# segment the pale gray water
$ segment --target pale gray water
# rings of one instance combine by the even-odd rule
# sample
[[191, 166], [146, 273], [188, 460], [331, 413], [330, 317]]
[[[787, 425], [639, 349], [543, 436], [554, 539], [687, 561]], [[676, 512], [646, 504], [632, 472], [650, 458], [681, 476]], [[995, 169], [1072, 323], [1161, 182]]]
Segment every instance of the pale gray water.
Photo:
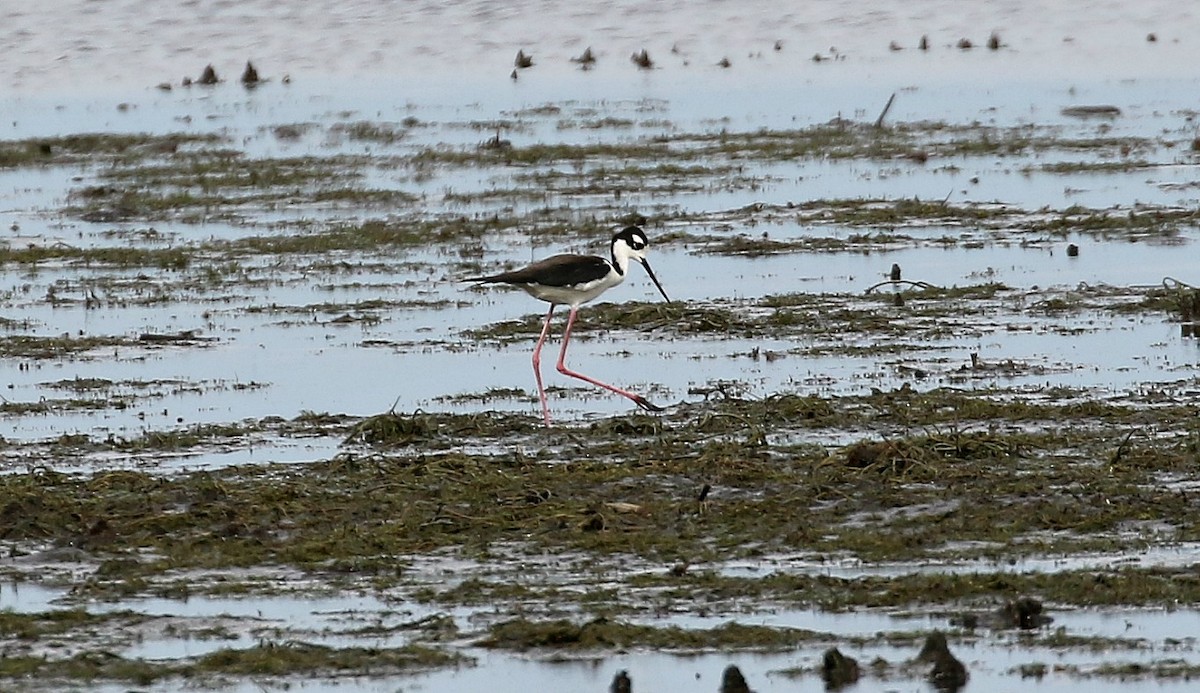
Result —
[[[1194, 76], [1195, 43], [1200, 19], [1193, 4], [1162, 0], [1131, 3], [1116, 0], [956, 2], [951, 0], [878, 0], [849, 4], [835, 0], [815, 0], [788, 7], [766, 0], [732, 3], [719, 0], [659, 2], [612, 0], [590, 3], [465, 1], [279, 0], [172, 0], [150, 3], [140, 0], [45, 0], [35, 3], [6, 3], [0, 11], [0, 72], [21, 92], [77, 88], [106, 90], [114, 85], [145, 86], [197, 75], [207, 62], [234, 78], [248, 58], [257, 62], [266, 76], [398, 75], [451, 74], [459, 87], [464, 76], [487, 72], [505, 78], [518, 47], [535, 56], [535, 71], [567, 71], [569, 58], [592, 46], [605, 73], [610, 65], [626, 71], [630, 54], [645, 47], [670, 72], [685, 64], [699, 71], [727, 56], [735, 66], [803, 66], [799, 74], [816, 74], [827, 67], [806, 64], [810, 56], [836, 48], [857, 75], [877, 80], [895, 72], [888, 46], [891, 40], [912, 51], [921, 35], [928, 35], [938, 56], [893, 76], [917, 82], [954, 73], [967, 77], [986, 64], [989, 77], [1148, 78]], [[967, 56], [947, 48], [967, 37], [980, 49], [994, 30], [1006, 44], [1004, 61], [991, 60], [984, 49]], [[1151, 45], [1145, 39], [1152, 32], [1159, 40]]]
[[[1182, 140], [1193, 133], [1200, 85], [1200, 15], [1194, 5], [1171, 0], [1086, 2], [814, 1], [782, 9], [773, 2], [600, 2], [273, 1], [15, 0], [0, 4], [0, 139], [84, 132], [219, 132], [236, 140], [254, 157], [355, 150], [363, 145], [314, 139], [288, 144], [269, 135], [273, 124], [418, 119], [434, 124], [412, 144], [470, 144], [487, 135], [460, 124], [505, 118], [545, 103], [574, 105], [664, 121], [616, 135], [628, 139], [674, 128], [701, 131], [804, 127], [840, 116], [869, 122], [896, 91], [891, 120], [1057, 125], [1068, 131]], [[9, 417], [0, 434], [12, 440], [47, 440], [67, 431], [128, 436], [183, 425], [319, 411], [371, 414], [388, 409], [454, 408], [438, 398], [493, 387], [532, 388], [527, 346], [473, 345], [460, 337], [464, 329], [541, 310], [522, 293], [466, 292], [440, 271], [434, 250], [394, 259], [387, 275], [362, 274], [363, 288], [323, 289], [293, 278], [217, 305], [211, 296], [164, 306], [86, 310], [78, 305], [50, 308], [40, 298], [58, 281], [79, 293], [96, 270], [56, 267], [0, 273], [1, 311], [33, 321], [37, 333], [131, 334], [201, 328], [219, 341], [204, 350], [149, 349], [43, 363], [24, 371], [14, 359], [0, 360], [6, 399], [24, 402], [55, 394], [46, 383], [80, 376], [201, 383], [202, 392], [159, 390], [133, 410]], [[750, 300], [777, 292], [858, 292], [899, 262], [908, 276], [946, 285], [993, 281], [1065, 291], [1080, 284], [1154, 285], [1166, 274], [1195, 281], [1195, 229], [1174, 244], [1086, 243], [1079, 259], [1067, 260], [1058, 242], [943, 249], [921, 246], [888, 252], [729, 258], [680, 247], [656, 249], [653, 264], [674, 298], [696, 301]], [[778, 204], [832, 196], [1000, 201], [1024, 207], [1200, 205], [1195, 158], [1178, 149], [1152, 170], [1113, 175], [1024, 176], [1017, 161], [964, 161], [959, 170], [829, 162], [772, 165], [772, 182], [756, 190], [723, 190], [636, 201], [714, 214], [756, 202]], [[1183, 396], [1195, 396], [1200, 345], [1157, 317], [1094, 321], [1086, 316], [1071, 321], [1081, 334], [1060, 335], [1051, 321], [1026, 318], [1030, 331], [958, 336], [939, 344], [962, 363], [975, 351], [986, 361], [1015, 358], [1050, 367], [1050, 374], [1024, 375], [1005, 384], [1086, 386], [1108, 393], [1179, 381]], [[639, 690], [715, 690], [722, 667], [736, 661], [758, 691], [820, 691], [819, 679], [767, 676], [769, 670], [815, 663], [818, 647], [775, 656], [707, 654], [692, 659], [641, 651], [554, 665], [514, 655], [477, 652], [480, 666], [379, 680], [289, 682], [294, 691], [604, 690], [615, 671], [628, 668]], [[757, 395], [782, 389], [831, 394], [893, 386], [900, 381], [888, 359], [818, 358], [753, 363], [735, 356], [756, 347], [786, 351], [791, 345], [760, 340], [666, 341], [615, 334], [575, 344], [571, 362], [639, 386], [654, 383], [665, 401], [683, 400], [689, 387], [728, 377], [746, 381]], [[1195, 611], [1080, 611], [1054, 615], [1071, 633], [1145, 638], [1147, 649], [1113, 655], [1026, 649], [1003, 637], [957, 652], [973, 670], [970, 690], [1123, 691], [1146, 685], [1054, 675], [1033, 684], [1007, 670], [1034, 661], [1094, 666], [1107, 660], [1196, 659], [1191, 640], [1179, 653], [1165, 639], [1196, 632]], [[228, 617], [263, 628], [294, 627], [312, 639], [341, 644], [354, 640], [335, 632], [345, 622], [427, 609], [349, 593], [318, 600], [291, 598], [152, 600], [88, 607], [126, 609], [188, 619]], [[98, 228], [57, 215], [67, 193], [97, 173], [87, 170], [25, 169], [0, 173], [0, 221], [5, 243], [121, 244]], [[262, 441], [260, 446], [171, 459], [89, 458], [67, 469], [131, 466], [164, 470], [330, 458], [338, 440]], [[462, 301], [456, 308], [388, 311], [378, 326], [335, 326], [304, 316], [246, 315], [246, 307], [359, 300], [383, 294], [389, 298]], [[745, 614], [744, 622], [808, 627], [845, 635], [932, 627], [928, 617], [786, 611]], [[0, 609], [38, 611], [61, 606], [64, 589], [0, 583]], [[149, 657], [193, 656], [231, 643], [158, 637], [152, 633], [121, 653]], [[575, 392], [555, 402], [556, 414], [574, 420], [628, 410], [624, 401]], [[160, 227], [166, 244], [203, 235], [232, 238], [262, 230], [219, 223], [197, 227], [167, 222]], [[527, 248], [519, 236], [487, 239], [484, 261], [494, 263], [556, 252], [560, 247]], [[1111, 123], [1077, 122], [1060, 115], [1062, 106], [1116, 104], [1126, 115]], [[427, 183], [429, 192], [483, 190], [498, 182], [481, 174], [459, 172]], [[556, 131], [553, 121], [530, 118], [525, 141], [591, 141], [593, 131]], [[265, 212], [259, 220], [374, 216], [379, 211], [298, 209]], [[1030, 561], [1013, 570], [1059, 570], [1127, 559], [1101, 556]], [[1141, 565], [1187, 566], [1195, 551], [1188, 545], [1138, 556]], [[852, 566], [831, 572], [991, 570], [990, 566]], [[210, 62], [227, 81], [213, 90], [178, 86]], [[271, 81], [251, 93], [234, 83], [247, 58]], [[611, 300], [654, 298], [649, 281], [637, 276]], [[513, 82], [508, 75], [518, 47], [533, 55], [537, 64]], [[859, 684], [860, 689], [927, 690], [915, 679]], [[434, 343], [437, 348], [365, 348], [363, 339]], [[854, 656], [905, 660], [913, 651], [866, 647]], [[590, 45], [601, 60], [585, 74], [568, 60]], [[659, 68], [639, 73], [627, 57], [645, 47]], [[718, 619], [676, 614], [660, 622], [710, 627]], [[776, 570], [787, 562], [727, 567], [738, 574]], [[803, 226], [772, 226], [778, 238], [804, 234]], [[999, 52], [982, 47], [993, 30], [1006, 44]], [[534, 413], [530, 401], [488, 405]], [[1148, 684], [1166, 692], [1190, 687], [1182, 681]], [[256, 642], [249, 626], [233, 642], [238, 647]], [[930, 52], [914, 50], [921, 34], [931, 38]], [[971, 52], [951, 47], [962, 37], [975, 42]], [[228, 690], [261, 691], [257, 682]]]
[[[638, 690], [661, 690], [690, 685], [693, 690], [716, 690], [721, 671], [731, 662], [740, 666], [757, 691], [820, 691], [821, 681], [814, 673], [795, 679], [777, 673], [784, 669], [815, 666], [826, 643], [817, 643], [783, 654], [709, 653], [682, 656], [641, 650], [597, 657], [583, 652], [576, 660], [550, 662], [535, 655], [522, 656], [475, 649], [469, 653], [478, 659], [477, 665], [409, 676], [372, 679], [289, 682], [289, 691], [390, 691], [401, 681], [404, 690], [485, 690], [503, 693], [530, 690], [603, 691], [616, 670], [628, 669]], [[379, 637], [345, 635], [358, 628], [411, 621], [436, 612], [400, 601], [384, 602], [369, 596], [351, 595], [328, 598], [305, 597], [195, 598], [186, 601], [155, 599], [90, 606], [89, 610], [132, 609], [158, 618], [141, 627], [139, 633], [122, 634], [132, 643], [117, 650], [122, 656], [167, 659], [197, 656], [223, 648], [252, 646], [264, 639], [278, 641], [294, 639], [336, 646], [390, 647], [404, 644], [403, 633]], [[1041, 663], [1087, 669], [1109, 662], [1152, 662], [1165, 658], [1196, 662], [1193, 640], [1188, 637], [1200, 623], [1200, 613], [1190, 610], [1135, 609], [1104, 611], [1084, 610], [1054, 612], [1054, 626], [1079, 637], [1138, 638], [1142, 646], [1130, 650], [1085, 652], [1021, 646], [1018, 634], [980, 632], [980, 637], [953, 647], [971, 671], [970, 690], [1003, 690], [1014, 684], [1011, 669], [1022, 664]], [[739, 624], [812, 629], [842, 637], [871, 637], [885, 632], [903, 633], [946, 626], [945, 618], [864, 610], [842, 614], [803, 610], [777, 610], [767, 614], [738, 616]], [[26, 612], [44, 609], [62, 594], [60, 590], [0, 583], [0, 608]], [[1053, 673], [1037, 683], [1038, 691], [1125, 691], [1130, 685], [1119, 680], [1074, 678]], [[866, 663], [879, 656], [896, 665], [915, 656], [917, 647], [841, 646], [842, 651]], [[730, 616], [697, 617], [682, 614], [638, 621], [709, 629], [730, 621]], [[219, 624], [237, 637], [205, 639], [172, 637], [161, 632], [167, 625], [184, 631]], [[477, 617], [487, 609], [449, 612], [467, 631], [488, 619]], [[924, 691], [926, 685], [916, 678], [887, 680], [887, 690]], [[1156, 690], [1187, 690], [1186, 681], [1152, 683]], [[869, 677], [859, 684], [859, 689], [881, 683]], [[172, 684], [162, 684], [142, 690], [167, 691]], [[222, 687], [233, 692], [253, 688]]]

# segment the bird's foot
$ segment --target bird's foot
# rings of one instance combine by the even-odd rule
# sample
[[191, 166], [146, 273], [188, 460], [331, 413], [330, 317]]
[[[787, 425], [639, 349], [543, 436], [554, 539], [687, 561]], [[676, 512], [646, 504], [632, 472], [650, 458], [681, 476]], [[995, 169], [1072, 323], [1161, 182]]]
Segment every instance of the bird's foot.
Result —
[[632, 399], [638, 407], [644, 410], [652, 412], [660, 412], [665, 411], [665, 408], [652, 403], [640, 396], [634, 396]]

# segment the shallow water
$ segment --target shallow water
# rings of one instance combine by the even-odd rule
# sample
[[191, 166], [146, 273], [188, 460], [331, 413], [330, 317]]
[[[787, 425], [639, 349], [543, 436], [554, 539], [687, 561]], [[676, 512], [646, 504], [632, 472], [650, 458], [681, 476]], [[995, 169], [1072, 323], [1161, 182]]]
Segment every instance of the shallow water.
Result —
[[[817, 643], [782, 654], [723, 653], [678, 654], [633, 651], [620, 654], [580, 653], [576, 659], [547, 660], [538, 655], [519, 656], [475, 649], [468, 652], [478, 660], [476, 665], [379, 680], [294, 682], [302, 691], [384, 690], [399, 683], [417, 690], [521, 690], [517, 686], [543, 686], [562, 690], [603, 690], [615, 672], [624, 669], [630, 673], [638, 687], [652, 690], [687, 684], [715, 688], [721, 672], [729, 664], [738, 664], [756, 690], [821, 690], [820, 679], [812, 671], [823, 649], [836, 642], [837, 639], [947, 627], [946, 618], [862, 610], [856, 612], [827, 613], [807, 610], [746, 614], [735, 618], [740, 624], [795, 628], [830, 633], [834, 643]], [[403, 644], [403, 632], [384, 637], [351, 635], [355, 630], [412, 621], [437, 612], [402, 602], [384, 602], [372, 596], [213, 598], [199, 597], [186, 600], [148, 599], [87, 607], [94, 611], [133, 609], [165, 620], [174, 628], [222, 626], [239, 636], [211, 639], [156, 637], [154, 620], [136, 643], [116, 651], [127, 658], [172, 659], [197, 656], [223, 648], [253, 645], [264, 640], [303, 640], [332, 646], [388, 647]], [[1043, 663], [1087, 669], [1110, 662], [1198, 661], [1190, 634], [1200, 627], [1200, 611], [1155, 609], [1053, 611], [1052, 628], [1074, 636], [1133, 639], [1140, 644], [1134, 649], [1090, 653], [1024, 645], [1015, 633], [981, 631], [978, 637], [959, 643], [952, 649], [970, 667], [972, 688], [989, 689], [1011, 685], [1013, 668], [1022, 664]], [[35, 586], [0, 584], [0, 610], [44, 611], [63, 591]], [[1040, 691], [1123, 690], [1129, 685], [1116, 680], [1078, 679], [1066, 673], [1051, 673], [1037, 683]], [[915, 656], [917, 647], [839, 645], [844, 653], [858, 658], [861, 664], [880, 657], [897, 665]], [[730, 621], [730, 615], [702, 617], [681, 614], [667, 617], [670, 623], [690, 628], [714, 628]], [[918, 678], [889, 680], [889, 690], [925, 690]], [[450, 613], [468, 630], [476, 620], [471, 609], [458, 609]], [[811, 671], [798, 679], [778, 672], [801, 666]], [[1156, 682], [1158, 688], [1183, 690], [1186, 682]], [[661, 624], [664, 619], [646, 619], [649, 624]]]
[[[803, 128], [841, 117], [870, 123], [895, 92], [887, 121], [1051, 127], [1061, 137], [1146, 137], [1155, 166], [1116, 172], [1052, 174], [1038, 169], [1044, 163], [1096, 163], [1092, 152], [877, 163], [811, 159], [756, 167], [754, 183], [693, 191], [632, 190], [622, 201], [631, 209], [712, 215], [688, 230], [713, 234], [723, 213], [759, 203], [775, 208], [816, 199], [908, 199], [1003, 203], [1030, 210], [1200, 205], [1196, 157], [1186, 146], [1195, 128], [1200, 13], [1184, 2], [1050, 2], [814, 2], [781, 14], [777, 3], [512, 3], [196, 1], [50, 0], [0, 6], [0, 74], [9, 75], [0, 138], [15, 139], [82, 133], [219, 133], [250, 157], [368, 155], [381, 158], [427, 146], [469, 147], [493, 135], [497, 121], [517, 143], [635, 142], [660, 135]], [[0, 359], [6, 400], [24, 403], [67, 396], [49, 385], [74, 378], [156, 382], [132, 408], [6, 416], [0, 435], [16, 444], [80, 432], [99, 438], [316, 412], [368, 415], [382, 411], [502, 409], [537, 414], [532, 397], [463, 404], [446, 399], [499, 387], [533, 392], [527, 342], [473, 343], [465, 330], [542, 311], [521, 292], [466, 290], [444, 266], [455, 249], [352, 257], [366, 267], [316, 281], [300, 267], [249, 267], [261, 284], [183, 289], [183, 277], [160, 276], [173, 300], [144, 306], [117, 270], [51, 265], [0, 273], [3, 317], [25, 321], [18, 333], [127, 336], [197, 329], [216, 340], [202, 347], [131, 346], [51, 360]], [[1013, 360], [1036, 368], [968, 381], [965, 386], [1080, 387], [1097, 397], [1155, 387], [1191, 399], [1200, 387], [1200, 342], [1157, 315], [1126, 317], [1086, 311], [1061, 318], [1013, 304], [997, 308], [985, 327], [925, 343], [920, 357], [802, 355], [810, 339], [664, 338], [617, 330], [573, 341], [570, 364], [586, 372], [652, 391], [657, 402], [686, 401], [689, 389], [723, 380], [740, 380], [753, 396], [785, 391], [832, 396], [900, 386], [916, 366], [930, 373], [921, 388], [953, 382], [974, 352], [987, 364]], [[674, 300], [751, 308], [763, 296], [796, 292], [858, 295], [900, 263], [907, 278], [949, 287], [998, 282], [1039, 297], [1062, 296], [1083, 285], [1156, 286], [1167, 276], [1195, 283], [1195, 227], [1168, 239], [995, 236], [955, 227], [902, 228], [916, 240], [893, 249], [737, 257], [679, 244], [654, 248], [653, 264]], [[289, 205], [250, 211], [239, 221], [90, 224], [61, 214], [71, 192], [103, 180], [104, 168], [85, 165], [0, 171], [0, 243], [152, 247], [251, 236], [284, 222], [489, 213], [502, 201], [455, 202], [450, 196], [507, 187], [517, 170], [439, 170], [423, 181], [382, 164], [365, 172], [367, 187], [424, 195], [418, 210]], [[777, 655], [707, 653], [686, 657], [640, 650], [560, 662], [468, 648], [477, 666], [381, 679], [287, 681], [291, 691], [605, 690], [614, 672], [628, 668], [639, 690], [716, 690], [723, 667], [736, 662], [758, 691], [822, 691], [815, 674], [793, 680], [770, 672], [815, 664], [825, 643]], [[1026, 684], [1045, 691], [1185, 690], [1187, 680], [1124, 681], [1054, 672], [1034, 684], [1010, 669], [1031, 661], [1092, 667], [1107, 661], [1197, 660], [1192, 641], [1200, 616], [1191, 609], [1054, 610], [1055, 624], [1076, 635], [1140, 639], [1136, 651], [1030, 648], [1004, 633], [954, 647], [973, 674], [969, 690], [1003, 690]], [[232, 640], [191, 640], [150, 630], [120, 654], [174, 660], [281, 634], [332, 644], [395, 645], [405, 636], [370, 639], [347, 635], [350, 626], [422, 617], [435, 609], [366, 592], [325, 596], [129, 600], [86, 608], [138, 612], [195, 623], [217, 618], [237, 625]], [[724, 565], [723, 574], [749, 576], [791, 569], [840, 575], [1114, 569], [1120, 565], [1185, 566], [1195, 562], [1194, 545], [1152, 545], [1142, 556], [1044, 556], [1009, 565], [812, 563], [783, 559]], [[54, 462], [65, 471], [136, 468], [168, 473], [243, 464], [328, 460], [341, 450], [338, 439], [263, 437], [178, 455], [97, 455]], [[727, 621], [814, 629], [843, 637], [947, 627], [944, 617], [872, 611], [752, 610], [736, 614], [674, 614], [648, 623], [711, 627]], [[485, 238], [478, 259], [489, 268], [565, 250], [597, 251], [596, 243], [530, 241], [522, 233]], [[553, 395], [555, 416], [571, 425], [630, 409], [625, 401], [574, 387]], [[65, 588], [2, 582], [0, 609], [36, 613], [70, 604]], [[862, 229], [816, 227], [781, 216], [731, 233], [785, 239], [858, 234]], [[397, 144], [362, 143], [336, 134], [337, 126], [360, 121], [397, 123], [410, 116], [421, 122]], [[377, 311], [380, 322], [339, 325], [319, 305], [381, 298], [414, 305]], [[526, 213], [562, 204], [583, 220], [611, 201], [556, 194], [512, 204]], [[658, 301], [654, 288], [637, 270], [610, 300]], [[1080, 120], [1060, 111], [1074, 105], [1117, 105], [1120, 118]], [[906, 660], [916, 648], [842, 648], [860, 659]], [[250, 92], [233, 82], [248, 58], [272, 81]], [[212, 89], [179, 86], [209, 63], [228, 81]], [[6, 473], [43, 461], [0, 446]], [[912, 677], [859, 684], [922, 692], [928, 685]], [[628, 128], [593, 129], [579, 124], [599, 114], [630, 120]], [[644, 46], [658, 62], [656, 70], [637, 72], [627, 57]], [[463, 608], [451, 612], [466, 630], [496, 614]], [[508, 77], [518, 47], [535, 55], [536, 67]], [[422, 574], [443, 587], [479, 565]], [[585, 73], [568, 60], [591, 45], [601, 60]], [[90, 286], [101, 286], [106, 305], [89, 310], [82, 302]], [[274, 125], [311, 126], [295, 141], [275, 136]], [[786, 355], [773, 363], [745, 358], [756, 347]], [[956, 247], [938, 247], [937, 237], [974, 234]], [[1005, 42], [998, 52], [982, 47], [992, 30]], [[63, 566], [83, 580], [94, 566]], [[975, 41], [970, 52], [951, 47], [963, 36]], [[923, 33], [933, 42], [929, 52], [914, 50]], [[224, 689], [259, 691], [258, 681]], [[50, 305], [50, 290], [72, 302]], [[177, 683], [138, 688], [173, 691]], [[548, 385], [571, 385], [552, 373]]]
[[[175, 0], [148, 8], [136, 0], [121, 0], [98, 6], [85, 0], [51, 0], [33, 5], [9, 6], [1, 16], [0, 51], [19, 88], [30, 91], [56, 84], [79, 88], [125, 83], [146, 85], [197, 74], [206, 62], [213, 62], [222, 74], [236, 75], [247, 58], [256, 61], [265, 75], [420, 73], [466, 67], [507, 77], [517, 46], [534, 55], [539, 69], [571, 70], [567, 59], [591, 44], [601, 60], [596, 72], [608, 62], [628, 65], [625, 57], [644, 46], [666, 66], [687, 64], [700, 71], [727, 55], [737, 65], [803, 64], [812, 71], [833, 65], [805, 65], [814, 52], [830, 53], [831, 47], [864, 72], [887, 74], [890, 40], [908, 48], [899, 58], [921, 59], [913, 47], [924, 33], [941, 53], [965, 36], [981, 48], [990, 32], [999, 31], [1007, 47], [1002, 52], [1074, 76], [1098, 73], [1114, 77], [1191, 74], [1189, 65], [1169, 59], [1186, 48], [1200, 19], [1192, 7], [1162, 0], [1131, 4], [1098, 0], [1082, 12], [1076, 3], [1016, 0], [963, 7], [960, 3], [881, 0], [851, 7], [825, 0], [783, 13], [776, 4], [760, 1], [731, 6], [723, 2], [645, 4], [627, 0], [572, 6], [543, 2], [499, 5], [489, 0], [453, 3], [423, 2], [399, 4], [327, 0], [302, 6], [273, 0], [198, 2]], [[953, 54], [1003, 72], [985, 49]], [[943, 60], [925, 60], [921, 66], [935, 78], [955, 70]], [[76, 32], [56, 30], [68, 16]], [[1029, 79], [1030, 72], [1014, 68], [1008, 75]], [[1060, 60], [1066, 47], [1072, 60]], [[1150, 32], [1160, 40], [1148, 44]], [[771, 50], [778, 39], [783, 50]]]
[[[65, 396], [46, 385], [74, 378], [181, 382], [129, 409], [12, 416], [12, 439], [39, 441], [65, 431], [131, 436], [143, 430], [279, 416], [291, 418], [305, 411], [368, 415], [395, 406], [399, 411], [448, 407], [440, 397], [504, 388], [532, 391], [528, 343], [476, 344], [461, 335], [468, 328], [520, 317], [536, 308], [523, 293], [500, 290], [470, 291], [449, 281], [422, 280], [409, 287], [347, 289], [334, 294], [310, 287], [286, 286], [219, 303], [174, 303], [148, 308], [22, 307], [36, 334], [129, 335], [197, 330], [215, 342], [201, 347], [132, 346], [23, 367], [24, 362], [10, 358], [0, 362], [0, 381], [9, 384], [9, 400], [28, 401]], [[930, 342], [927, 358], [812, 356], [759, 363], [736, 357], [757, 348], [785, 353], [806, 343], [730, 337], [681, 341], [622, 331], [573, 341], [569, 362], [577, 368], [639, 386], [654, 382], [660, 401], [687, 401], [689, 389], [724, 379], [746, 380], [757, 395], [783, 390], [814, 391], [806, 382], [819, 375], [822, 395], [858, 394], [872, 387], [891, 388], [911, 378], [891, 369], [898, 363], [927, 368], [936, 383], [969, 362], [970, 352], [991, 363], [1010, 360], [1050, 369], [1002, 376], [1013, 386], [1046, 384], [1126, 390], [1145, 384], [1195, 379], [1200, 362], [1200, 342], [1180, 336], [1179, 327], [1153, 318], [1088, 314], [1050, 322], [1010, 310], [998, 310], [991, 329]], [[676, 300], [752, 302], [769, 294], [806, 293], [855, 294], [881, 280], [892, 261], [903, 265], [907, 277], [949, 287], [996, 281], [1015, 287], [1036, 285], [1065, 291], [1079, 285], [1152, 285], [1164, 276], [1189, 276], [1191, 255], [1176, 245], [1088, 243], [1077, 259], [1044, 247], [990, 246], [985, 249], [914, 248], [880, 253], [835, 253], [798, 259], [794, 254], [745, 259], [670, 248], [656, 253], [655, 269]], [[382, 296], [403, 300], [467, 302], [454, 307], [388, 311], [379, 325], [329, 323], [336, 314], [245, 313], [238, 309], [264, 305], [301, 306], [330, 301], [350, 303]], [[585, 401], [556, 402], [565, 412], [612, 413], [626, 410], [625, 402], [585, 390]], [[328, 442], [281, 441], [280, 459], [311, 459], [330, 449]], [[611, 298], [657, 299], [648, 279], [636, 275]], [[46, 270], [36, 278], [12, 277], [10, 287], [33, 283], [29, 295], [38, 297], [58, 279]], [[271, 458], [261, 449], [223, 458], [231, 463]], [[531, 411], [534, 403], [493, 401], [487, 407]], [[476, 354], [488, 357], [484, 368], [458, 367]], [[574, 385], [551, 372], [549, 385]], [[397, 347], [365, 345], [377, 339]]]

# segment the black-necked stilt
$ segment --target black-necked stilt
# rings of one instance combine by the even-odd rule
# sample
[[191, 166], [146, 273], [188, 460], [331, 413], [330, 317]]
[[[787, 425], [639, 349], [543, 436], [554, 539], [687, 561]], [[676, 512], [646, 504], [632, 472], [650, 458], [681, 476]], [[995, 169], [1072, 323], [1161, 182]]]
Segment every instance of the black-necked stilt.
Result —
[[547, 337], [552, 316], [557, 305], [568, 305], [570, 311], [556, 368], [565, 375], [580, 379], [628, 398], [640, 407], [650, 411], [662, 411], [661, 407], [654, 405], [641, 396], [571, 370], [564, 364], [571, 331], [579, 306], [592, 300], [624, 280], [631, 260], [639, 262], [668, 303], [669, 299], [646, 259], [648, 241], [643, 229], [630, 225], [614, 235], [611, 242], [611, 258], [570, 254], [555, 255], [520, 269], [495, 275], [467, 278], [461, 281], [484, 283], [501, 283], [519, 287], [535, 297], [551, 304], [533, 354], [532, 360], [545, 424], [550, 425], [551, 419], [540, 372], [541, 349]]

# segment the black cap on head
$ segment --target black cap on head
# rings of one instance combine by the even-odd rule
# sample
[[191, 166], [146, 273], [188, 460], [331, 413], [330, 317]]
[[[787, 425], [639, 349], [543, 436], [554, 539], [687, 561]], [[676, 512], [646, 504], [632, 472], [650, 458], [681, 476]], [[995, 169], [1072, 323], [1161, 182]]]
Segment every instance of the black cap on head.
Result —
[[629, 246], [635, 250], [640, 250], [644, 248], [648, 245], [648, 239], [643, 230], [636, 226], [628, 226], [615, 234], [613, 238], [614, 243], [619, 239], [625, 241]]

